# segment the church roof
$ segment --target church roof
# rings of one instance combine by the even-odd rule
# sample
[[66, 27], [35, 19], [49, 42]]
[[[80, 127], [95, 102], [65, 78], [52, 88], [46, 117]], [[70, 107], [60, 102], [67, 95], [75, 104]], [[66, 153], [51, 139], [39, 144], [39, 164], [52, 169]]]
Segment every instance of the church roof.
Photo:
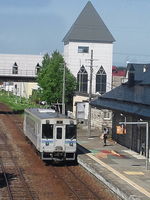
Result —
[[76, 20], [66, 35], [63, 40], [64, 43], [68, 43], [69, 41], [88, 42], [92, 42], [111, 43], [115, 41], [115, 40], [110, 32], [97, 12], [90, 1], [88, 1], [88, 2]]

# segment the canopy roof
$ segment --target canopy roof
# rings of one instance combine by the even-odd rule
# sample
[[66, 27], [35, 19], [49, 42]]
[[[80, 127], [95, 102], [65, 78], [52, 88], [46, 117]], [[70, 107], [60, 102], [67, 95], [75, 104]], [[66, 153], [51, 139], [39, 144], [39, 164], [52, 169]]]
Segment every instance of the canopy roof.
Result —
[[[150, 117], [150, 70], [147, 70], [149, 71], [139, 73], [141, 73], [140, 80], [138, 75], [137, 79], [139, 80], [135, 80], [134, 84], [131, 88], [128, 84], [128, 82], [117, 87], [94, 100], [92, 100], [90, 104], [95, 107], [99, 108], [103, 108], [117, 111], [124, 112], [132, 114], [146, 117]], [[136, 68], [135, 70], [135, 74], [136, 76]]]

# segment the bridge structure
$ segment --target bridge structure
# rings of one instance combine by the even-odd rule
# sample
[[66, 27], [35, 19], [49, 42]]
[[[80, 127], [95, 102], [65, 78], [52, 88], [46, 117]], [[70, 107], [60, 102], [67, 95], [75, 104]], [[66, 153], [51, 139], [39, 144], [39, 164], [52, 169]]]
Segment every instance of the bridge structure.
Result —
[[43, 55], [30, 55], [12, 54], [0, 54], [0, 81], [3, 82], [36, 82], [37, 74], [39, 71], [42, 65], [43, 57]]
[[0, 69], [0, 81], [3, 82], [38, 82], [36, 81], [37, 75], [37, 70], [26, 70], [18, 69], [17, 71], [10, 69]]

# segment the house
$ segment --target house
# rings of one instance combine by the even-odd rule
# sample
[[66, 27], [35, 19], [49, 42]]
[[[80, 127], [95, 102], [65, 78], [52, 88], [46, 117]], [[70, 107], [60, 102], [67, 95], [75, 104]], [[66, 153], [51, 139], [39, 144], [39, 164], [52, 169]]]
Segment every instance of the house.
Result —
[[126, 76], [126, 72], [127, 68], [126, 67], [122, 67], [112, 66], [112, 88], [114, 88], [120, 85], [121, 85], [121, 84], [123, 80]]
[[[150, 64], [135, 64], [130, 63], [127, 67], [127, 75], [128, 81], [115, 88], [101, 96], [91, 101], [91, 105], [97, 108], [102, 109], [108, 109], [113, 111], [112, 120], [112, 138], [120, 144], [135, 151], [140, 153], [145, 153], [146, 143], [147, 138], [146, 137], [146, 127], [140, 123], [141, 121], [146, 122], [150, 122]], [[120, 126], [119, 122], [130, 122], [130, 125]], [[143, 151], [144, 148], [144, 152]]]
[[[84, 111], [88, 112], [88, 108], [88, 103], [84, 104], [86, 100], [88, 102], [89, 97], [90, 79], [90, 71], [92, 66], [92, 87], [91, 91], [92, 95], [101, 95], [107, 92], [111, 89], [112, 77], [112, 64], [113, 46], [114, 38], [95, 9], [90, 1], [88, 2], [68, 32], [65, 36], [63, 40], [64, 44], [64, 58], [67, 66], [73, 74], [77, 79], [78, 86], [76, 94], [74, 98], [73, 106], [74, 105], [73, 111], [74, 115], [78, 116], [78, 112], [82, 112], [82, 116], [87, 116], [89, 113], [83, 113]], [[81, 106], [77, 106], [78, 102]], [[79, 107], [80, 110], [76, 110]]]

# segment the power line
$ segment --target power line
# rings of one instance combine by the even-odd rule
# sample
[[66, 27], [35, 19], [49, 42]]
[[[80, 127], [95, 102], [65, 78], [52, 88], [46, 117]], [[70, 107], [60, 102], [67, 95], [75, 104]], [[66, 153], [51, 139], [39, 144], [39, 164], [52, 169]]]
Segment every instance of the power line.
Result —
[[144, 55], [131, 53], [124, 53], [126, 52], [123, 53], [115, 52], [112, 54], [119, 55], [132, 56], [137, 56], [146, 57], [150, 57], [150, 55], [147, 55], [145, 54], [146, 55], [142, 54]]

